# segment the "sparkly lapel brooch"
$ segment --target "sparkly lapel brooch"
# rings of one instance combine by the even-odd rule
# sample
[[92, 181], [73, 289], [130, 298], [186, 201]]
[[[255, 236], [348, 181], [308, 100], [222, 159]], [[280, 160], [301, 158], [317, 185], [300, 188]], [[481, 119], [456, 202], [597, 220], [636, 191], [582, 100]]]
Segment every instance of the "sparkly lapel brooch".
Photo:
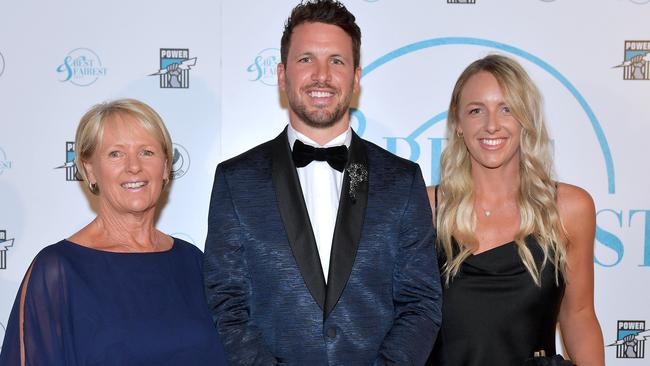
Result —
[[353, 201], [356, 201], [357, 196], [357, 192], [361, 184], [368, 179], [368, 172], [364, 164], [356, 163], [352, 163], [346, 168], [350, 180], [349, 191], [349, 195]]

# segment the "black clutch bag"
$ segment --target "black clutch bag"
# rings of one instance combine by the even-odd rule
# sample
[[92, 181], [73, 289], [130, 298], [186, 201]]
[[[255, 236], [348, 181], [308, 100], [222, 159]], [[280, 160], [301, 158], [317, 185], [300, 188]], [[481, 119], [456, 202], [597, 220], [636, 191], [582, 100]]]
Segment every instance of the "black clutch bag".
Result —
[[568, 360], [565, 360], [561, 355], [557, 355], [549, 357], [544, 356], [545, 352], [541, 351], [539, 352], [535, 352], [535, 357], [530, 358], [526, 360], [523, 366], [577, 366]]

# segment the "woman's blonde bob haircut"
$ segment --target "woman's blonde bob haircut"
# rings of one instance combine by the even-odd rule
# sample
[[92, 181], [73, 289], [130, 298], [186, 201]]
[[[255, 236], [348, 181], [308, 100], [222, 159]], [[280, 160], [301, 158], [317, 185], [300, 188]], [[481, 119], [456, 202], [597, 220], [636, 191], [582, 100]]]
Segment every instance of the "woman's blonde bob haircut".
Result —
[[144, 129], [148, 131], [160, 144], [166, 157], [167, 177], [164, 182], [164, 187], [171, 175], [173, 147], [169, 133], [158, 113], [145, 103], [134, 99], [120, 99], [95, 105], [83, 115], [77, 128], [75, 142], [75, 163], [79, 174], [94, 195], [99, 194], [99, 189], [96, 184], [90, 182], [83, 164], [90, 159], [101, 142], [103, 133], [103, 127], [112, 121], [114, 117], [127, 115], [136, 119]]
[[[440, 199], [436, 220], [438, 248], [446, 260], [442, 270], [447, 284], [458, 272], [464, 260], [470, 256], [478, 241], [475, 236], [476, 216], [474, 209], [474, 186], [471, 174], [471, 159], [462, 135], [458, 134], [460, 98], [465, 85], [470, 78], [480, 72], [487, 72], [494, 76], [500, 86], [512, 114], [521, 126], [519, 153], [519, 186], [517, 198], [520, 220], [520, 225], [515, 237], [518, 252], [525, 266], [537, 285], [540, 285], [541, 270], [548, 260], [554, 265], [557, 283], [566, 266], [566, 236], [559, 215], [556, 202], [557, 184], [552, 178], [551, 143], [545, 126], [540, 93], [522, 66], [512, 59], [501, 55], [489, 55], [470, 64], [459, 77], [452, 92], [447, 121], [447, 146], [441, 155]], [[535, 239], [543, 251], [544, 259], [539, 269], [524, 239], [530, 236]]]

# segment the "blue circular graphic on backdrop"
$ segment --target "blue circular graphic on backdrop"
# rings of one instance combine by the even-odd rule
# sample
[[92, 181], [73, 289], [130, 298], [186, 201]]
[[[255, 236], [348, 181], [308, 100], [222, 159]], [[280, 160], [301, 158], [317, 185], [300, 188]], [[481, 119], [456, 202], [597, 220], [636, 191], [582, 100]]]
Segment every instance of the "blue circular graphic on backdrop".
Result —
[[[380, 57], [363, 68], [362, 78], [366, 76], [383, 65], [402, 56], [421, 50], [434, 47], [452, 45], [470, 45], [488, 47], [504, 51], [521, 57], [535, 64], [547, 72], [556, 79], [572, 94], [588, 117], [598, 141], [606, 166], [608, 185], [608, 192], [611, 194], [615, 193], [615, 174], [613, 161], [607, 140], [599, 122], [586, 100], [569, 80], [553, 67], [538, 57], [523, 50], [506, 44], [484, 39], [465, 37], [446, 37], [425, 40], [401, 47]], [[446, 119], [447, 115], [446, 111], [431, 118], [415, 130], [408, 138], [415, 138], [440, 121]]]
[[[366, 118], [362, 111], [358, 109], [354, 108], [350, 108], [350, 113], [351, 125], [354, 130], [359, 136], [363, 136], [366, 126]], [[356, 126], [354, 125], [356, 120]]]

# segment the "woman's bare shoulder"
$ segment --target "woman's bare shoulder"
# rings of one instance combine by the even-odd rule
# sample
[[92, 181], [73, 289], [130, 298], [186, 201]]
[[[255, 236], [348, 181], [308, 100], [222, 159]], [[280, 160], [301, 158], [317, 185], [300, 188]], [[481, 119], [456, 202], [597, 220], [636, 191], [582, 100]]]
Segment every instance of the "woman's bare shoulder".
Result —
[[558, 184], [557, 200], [558, 212], [567, 235], [572, 242], [579, 238], [583, 237], [590, 238], [593, 234], [595, 230], [595, 205], [591, 196], [586, 190], [574, 185], [563, 183]]
[[557, 203], [560, 214], [578, 215], [580, 214], [593, 213], [595, 209], [594, 201], [589, 193], [581, 187], [565, 183], [559, 183], [557, 193]]

